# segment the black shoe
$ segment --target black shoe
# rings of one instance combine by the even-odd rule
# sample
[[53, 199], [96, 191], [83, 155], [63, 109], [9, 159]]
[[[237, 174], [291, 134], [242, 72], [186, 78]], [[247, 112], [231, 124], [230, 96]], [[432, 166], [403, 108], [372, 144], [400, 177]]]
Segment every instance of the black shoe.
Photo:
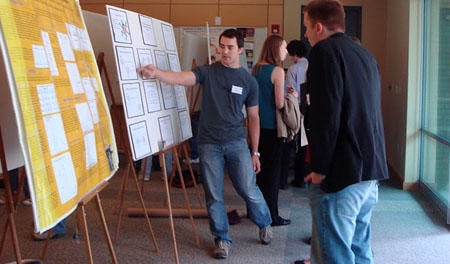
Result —
[[228, 220], [230, 225], [240, 224], [239, 223], [241, 222], [241, 218], [236, 209], [233, 210], [227, 213]]
[[313, 238], [310, 237], [306, 237], [308, 238], [304, 238], [303, 241], [305, 244], [311, 245], [311, 239]]
[[310, 260], [298, 260], [293, 263], [295, 264], [310, 264], [311, 263]]
[[285, 219], [281, 217], [278, 217], [277, 220], [273, 221], [271, 224], [271, 226], [279, 226], [288, 225], [292, 222], [291, 221], [290, 219]]

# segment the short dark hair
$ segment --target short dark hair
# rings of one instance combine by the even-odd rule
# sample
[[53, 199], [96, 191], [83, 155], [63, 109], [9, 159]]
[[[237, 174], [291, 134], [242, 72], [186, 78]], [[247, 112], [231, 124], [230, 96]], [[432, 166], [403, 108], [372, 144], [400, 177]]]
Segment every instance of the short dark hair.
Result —
[[303, 12], [308, 14], [309, 19], [312, 24], [320, 23], [324, 25], [328, 30], [334, 31], [337, 29], [341, 29], [345, 31], [345, 12], [341, 2], [336, 0], [313, 0], [305, 7]]
[[290, 56], [296, 56], [300, 58], [302, 57], [306, 57], [308, 51], [307, 48], [306, 44], [303, 41], [299, 40], [293, 40], [288, 43], [287, 48], [288, 52]]
[[219, 37], [219, 44], [222, 37], [222, 36], [228, 38], [236, 38], [237, 42], [238, 48], [243, 48], [244, 46], [244, 37], [242, 32], [236, 29], [232, 28], [228, 29], [227, 28], [224, 32], [223, 31]]

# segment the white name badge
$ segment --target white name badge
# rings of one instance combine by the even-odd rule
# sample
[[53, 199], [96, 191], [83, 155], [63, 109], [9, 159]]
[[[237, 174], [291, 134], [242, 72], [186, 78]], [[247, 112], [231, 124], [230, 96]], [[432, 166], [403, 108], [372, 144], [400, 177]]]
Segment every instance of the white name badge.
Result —
[[232, 85], [232, 89], [231, 91], [232, 93], [242, 95], [243, 88], [238, 86]]

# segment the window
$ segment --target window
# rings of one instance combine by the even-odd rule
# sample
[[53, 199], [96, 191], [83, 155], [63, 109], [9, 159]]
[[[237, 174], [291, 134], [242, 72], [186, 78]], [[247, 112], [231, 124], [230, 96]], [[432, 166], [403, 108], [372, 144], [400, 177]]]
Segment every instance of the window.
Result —
[[[450, 178], [450, 0], [425, 0], [424, 3], [425, 10], [424, 15], [424, 44], [423, 53], [424, 59], [423, 78], [422, 117], [421, 132], [422, 140], [421, 144], [420, 179], [423, 184], [433, 193], [443, 206], [449, 218], [450, 206], [449, 202], [450, 196], [450, 190], [449, 186]], [[450, 224], [450, 218], [446, 221]]]

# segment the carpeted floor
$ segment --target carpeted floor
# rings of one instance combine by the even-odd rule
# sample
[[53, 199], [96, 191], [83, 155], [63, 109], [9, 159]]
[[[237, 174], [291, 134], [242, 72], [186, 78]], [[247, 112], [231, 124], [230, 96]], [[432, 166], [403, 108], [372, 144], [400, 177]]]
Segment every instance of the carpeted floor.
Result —
[[[432, 208], [418, 195], [395, 189], [387, 185], [381, 185], [379, 203], [373, 215], [373, 248], [375, 256], [375, 263], [392, 264], [403, 264], [426, 263], [440, 264], [449, 263], [450, 255], [450, 229]], [[229, 258], [219, 262], [224, 263], [292, 263], [299, 258], [307, 258], [309, 254], [309, 246], [302, 241], [309, 237], [311, 221], [306, 189], [290, 187], [286, 190], [280, 190], [279, 202], [281, 215], [292, 220], [291, 226], [274, 227], [274, 240], [269, 246], [260, 245], [258, 237], [258, 228], [244, 216], [241, 223], [231, 226], [230, 232], [233, 242]], [[159, 252], [155, 253], [148, 226], [144, 217], [130, 217], [123, 215], [118, 238], [114, 243], [114, 249], [119, 263], [175, 263], [174, 250], [168, 217], [151, 217], [150, 221], [156, 236]], [[174, 218], [176, 240], [180, 263], [208, 263], [217, 262], [211, 256], [213, 243], [206, 217], [193, 219], [200, 242], [200, 249], [196, 245], [194, 233], [189, 218]], [[43, 263], [88, 263], [84, 239], [76, 240], [72, 238], [76, 225], [76, 214], [72, 214], [67, 221], [67, 235], [63, 238], [51, 241], [45, 255]], [[22, 258], [39, 258], [45, 242], [32, 242], [30, 235], [33, 228], [31, 208], [19, 204], [15, 219]], [[86, 205], [88, 226], [94, 263], [112, 263], [96, 205], [94, 201]], [[110, 181], [109, 185], [100, 193], [102, 204], [110, 234], [114, 238], [118, 219], [118, 192], [122, 176], [120, 170]], [[164, 188], [160, 173], [155, 172], [150, 181], [145, 183], [143, 195], [148, 208], [164, 208], [165, 195]], [[245, 205], [232, 188], [228, 178], [226, 178], [225, 198], [228, 209], [237, 209], [245, 215]], [[140, 208], [138, 196], [134, 182], [131, 177], [128, 181], [124, 198], [124, 208]], [[10, 233], [8, 233], [5, 246], [0, 257], [0, 263], [6, 263], [15, 260]], [[171, 187], [172, 208], [185, 206], [181, 189]], [[188, 191], [192, 207], [198, 207], [198, 202], [192, 187]], [[1, 229], [3, 234], [6, 218], [5, 206], [0, 206], [0, 215], [2, 222]], [[200, 200], [204, 205], [203, 192]]]

